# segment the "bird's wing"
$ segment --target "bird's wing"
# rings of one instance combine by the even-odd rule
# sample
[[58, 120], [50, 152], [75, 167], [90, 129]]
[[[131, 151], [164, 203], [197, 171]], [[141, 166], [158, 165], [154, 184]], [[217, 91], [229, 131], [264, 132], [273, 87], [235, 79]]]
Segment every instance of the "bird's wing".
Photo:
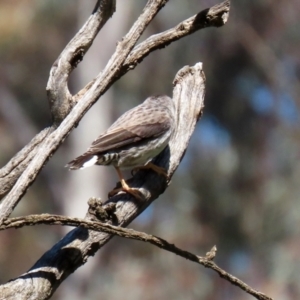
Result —
[[87, 152], [93, 154], [104, 152], [114, 149], [126, 146], [132, 144], [134, 147], [134, 144], [147, 139], [155, 138], [165, 133], [169, 128], [169, 122], [163, 120], [160, 122], [156, 122], [152, 124], [136, 124], [125, 128], [121, 127], [118, 127], [108, 131], [95, 140], [90, 147]]

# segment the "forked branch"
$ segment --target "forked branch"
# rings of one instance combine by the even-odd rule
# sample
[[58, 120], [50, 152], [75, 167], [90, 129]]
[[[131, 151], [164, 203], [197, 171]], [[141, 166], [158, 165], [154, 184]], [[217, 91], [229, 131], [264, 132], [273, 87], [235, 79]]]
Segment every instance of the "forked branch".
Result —
[[[36, 154], [7, 195], [0, 204], [0, 224], [7, 218], [8, 218], [17, 204], [19, 202], [29, 186], [33, 183], [43, 166], [64, 140], [69, 133], [78, 123], [87, 111], [110, 86], [115, 80], [126, 58], [145, 29], [158, 12], [165, 4], [168, 0], [148, 0], [144, 10], [127, 34], [123, 37], [122, 41], [118, 44], [114, 53], [108, 62], [104, 70], [97, 76], [96, 80], [89, 90], [85, 93], [77, 104], [55, 130], [47, 136], [40, 146]], [[56, 99], [56, 100], [60, 101], [62, 99]]]
[[[33, 182], [43, 166], [89, 109], [108, 89], [115, 81], [137, 65], [146, 56], [151, 52], [200, 29], [210, 26], [220, 26], [226, 23], [230, 6], [228, 0], [217, 6], [206, 10], [163, 33], [150, 37], [134, 49], [135, 44], [145, 29], [161, 8], [166, 4], [168, 0], [149, 0], [146, 5], [141, 15], [130, 30], [118, 44], [114, 53], [104, 69], [92, 82], [85, 87], [75, 96], [70, 95], [67, 85], [70, 73], [81, 59], [91, 44], [100, 29], [114, 11], [115, 0], [99, 0], [91, 17], [62, 53], [53, 66], [47, 87], [50, 106], [54, 122], [52, 126], [38, 135], [39, 139], [34, 140], [8, 163], [1, 171], [0, 192], [2, 196], [8, 193], [0, 204], [0, 223], [4, 226], [10, 222], [9, 216], [29, 186]], [[0, 287], [0, 299], [8, 299], [16, 294], [20, 295], [20, 299], [48, 299], [64, 279], [86, 262], [87, 259], [112, 238], [115, 233], [105, 231], [99, 232], [80, 226], [69, 233], [51, 249], [44, 254], [29, 271], [18, 278]], [[191, 67], [185, 67], [178, 72], [174, 81], [173, 99], [177, 108], [177, 129], [169, 144], [168, 148], [156, 158], [155, 163], [167, 169], [170, 178], [178, 166], [186, 150], [189, 140], [202, 111], [205, 87], [205, 80], [201, 63]], [[105, 208], [115, 203], [114, 219], [109, 221], [118, 226], [126, 226], [166, 189], [168, 184], [164, 179], [150, 172], [140, 171], [128, 183], [133, 187], [138, 188], [144, 196], [144, 201], [137, 203], [128, 195], [121, 194], [106, 201]], [[88, 214], [86, 223], [90, 218]]]
[[[53, 66], [47, 86], [48, 96], [54, 123], [51, 127], [46, 129], [47, 135], [55, 131], [57, 126], [77, 102], [88, 102], [88, 108], [97, 101], [97, 97], [91, 97], [93, 92], [91, 88], [97, 79], [93, 80], [71, 99], [67, 85], [68, 80], [70, 73], [83, 56], [101, 28], [108, 18], [113, 13], [114, 7], [114, 1], [102, 0], [101, 5], [97, 5], [92, 15], [78, 33], [66, 47]], [[99, 82], [100, 96], [118, 79], [132, 69], [148, 55], [157, 49], [166, 47], [170, 43], [175, 41], [196, 31], [206, 27], [224, 25], [228, 19], [230, 4], [229, 0], [227, 0], [222, 3], [204, 10], [193, 17], [186, 20], [171, 29], [159, 34], [150, 37], [133, 49], [127, 57], [123, 64], [118, 64], [120, 70], [106, 82]], [[22, 151], [12, 158], [10, 162], [0, 170], [0, 199], [8, 193], [36, 155], [39, 149], [46, 146], [45, 136], [43, 132], [42, 139], [39, 133], [26, 147], [26, 151]], [[11, 212], [11, 208], [16, 205], [20, 197], [26, 190], [30, 183], [25, 181], [25, 186], [19, 185], [19, 193], [9, 195], [9, 199], [5, 199], [5, 205], [0, 205], [0, 221], [6, 218]], [[72, 124], [68, 128], [68, 132], [61, 135], [56, 133], [50, 138], [56, 140], [56, 143], [51, 143], [52, 148], [51, 152], [55, 151], [63, 141], [63, 135], [67, 136], [75, 125], [80, 121], [85, 112], [80, 112], [67, 121]], [[35, 171], [36, 175], [32, 175], [33, 181], [41, 168], [41, 163], [35, 163]], [[61, 78], [63, 71], [68, 71], [66, 76]], [[107, 67], [106, 72], [102, 73], [102, 78], [107, 76]], [[165, 1], [160, 1], [162, 6]], [[85, 100], [81, 99], [86, 95]], [[34, 147], [30, 146], [34, 143]], [[1, 211], [4, 210], [3, 215]]]
[[[64, 279], [86, 262], [89, 257], [95, 254], [95, 252], [109, 241], [113, 235], [105, 232], [97, 232], [93, 230], [89, 230], [83, 227], [78, 227], [70, 232], [60, 241], [42, 256], [31, 269], [20, 277], [0, 287], [0, 295], [6, 291], [13, 293], [20, 293], [21, 300], [24, 292], [30, 291], [36, 299], [48, 299]], [[170, 178], [178, 166], [184, 154], [190, 139], [203, 108], [203, 103], [205, 91], [205, 81], [204, 74], [202, 70], [202, 64], [198, 63], [193, 67], [185, 67], [180, 70], [176, 76], [174, 82], [173, 98], [176, 108], [177, 120], [177, 124], [175, 133], [172, 137], [167, 148], [156, 159], [154, 163], [166, 169]], [[138, 171], [131, 180], [126, 182], [132, 187], [138, 188], [140, 192], [144, 197], [144, 201], [137, 201], [129, 195], [123, 193], [109, 199], [104, 206], [104, 209], [114, 205], [113, 219], [109, 221], [118, 226], [125, 227], [161, 194], [162, 194], [167, 187], [168, 183], [165, 178], [150, 171]], [[86, 220], [90, 219], [89, 213]]]

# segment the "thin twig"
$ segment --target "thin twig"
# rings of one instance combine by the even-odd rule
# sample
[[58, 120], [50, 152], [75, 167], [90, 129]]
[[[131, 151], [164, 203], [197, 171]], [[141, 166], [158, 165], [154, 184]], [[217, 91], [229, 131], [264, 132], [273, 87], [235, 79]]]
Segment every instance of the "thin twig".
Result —
[[210, 257], [210, 251], [206, 257], [199, 256], [185, 250], [181, 249], [161, 238], [156, 236], [130, 229], [99, 222], [88, 221], [80, 218], [74, 218], [58, 215], [43, 214], [39, 215], [32, 215], [7, 219], [0, 227], [0, 231], [10, 228], [19, 228], [25, 226], [32, 226], [40, 224], [51, 225], [58, 225], [78, 227], [80, 226], [92, 230], [100, 232], [105, 232], [109, 234], [149, 243], [155, 246], [202, 265], [217, 272], [219, 276], [245, 291], [259, 300], [271, 300], [273, 299], [262, 293], [255, 290], [241, 280], [227, 272], [214, 263]]

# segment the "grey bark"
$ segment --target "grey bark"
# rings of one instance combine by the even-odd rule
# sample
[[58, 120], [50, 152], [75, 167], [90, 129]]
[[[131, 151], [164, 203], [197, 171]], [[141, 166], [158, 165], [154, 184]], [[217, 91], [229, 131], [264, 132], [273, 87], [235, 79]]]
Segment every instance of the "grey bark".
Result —
[[[89, 257], [94, 255], [96, 251], [108, 242], [112, 237], [110, 234], [98, 232], [79, 227], [73, 230], [69, 233], [51, 249], [43, 255], [29, 271], [21, 276], [1, 286], [0, 287], [0, 299], [12, 299], [16, 295], [21, 299], [49, 299], [54, 292], [64, 279], [86, 262]], [[169, 178], [171, 178], [183, 157], [190, 138], [204, 106], [205, 82], [204, 74], [202, 70], [202, 64], [198, 63], [193, 67], [185, 67], [179, 71], [174, 80], [173, 100], [175, 101], [177, 116], [177, 123], [176, 130], [170, 141], [168, 146], [155, 160], [155, 164], [167, 169]], [[168, 183], [165, 178], [152, 172], [140, 171], [128, 182], [132, 187], [137, 187], [144, 197], [144, 201], [137, 201], [129, 195], [123, 193], [107, 200], [106, 207], [111, 203], [115, 203], [114, 220], [114, 225], [126, 226], [158, 197], [167, 187]]]
[[[90, 46], [101, 27], [113, 13], [115, 6], [115, 0], [99, 0], [93, 13], [86, 23], [62, 53], [54, 64], [51, 70], [47, 90], [54, 125], [43, 130], [0, 171], [0, 197], [6, 196], [0, 204], [0, 225], [8, 218], [28, 188], [32, 184], [44, 165], [88, 110], [108, 89], [115, 81], [137, 65], [146, 56], [151, 52], [198, 30], [210, 26], [221, 26], [227, 22], [229, 9], [229, 0], [201, 12], [195, 16], [160, 34], [150, 37], [134, 48], [137, 41], [147, 26], [168, 0], [149, 0], [140, 16], [129, 31], [118, 44], [114, 53], [101, 73], [78, 93], [72, 97], [67, 87], [67, 82], [70, 74]], [[112, 238], [109, 234], [99, 233], [82, 228], [77, 228], [69, 233], [58, 243], [41, 257], [33, 267], [26, 273], [12, 281], [0, 286], [0, 299], [19, 299], [49, 299], [61, 282], [79, 267], [104, 244]], [[156, 164], [167, 168], [168, 174], [172, 176], [183, 156], [190, 137], [203, 107], [204, 87], [204, 77], [201, 63], [193, 67], [184, 67], [175, 77], [173, 97], [177, 107], [177, 129], [167, 149], [155, 159]], [[128, 182], [131, 186], [139, 189], [144, 196], [145, 201], [137, 203], [128, 195], [120, 194], [108, 201], [115, 203], [114, 225], [126, 226], [168, 187], [168, 182], [157, 175], [146, 171], [140, 171]]]
[[[97, 74], [99, 69], [103, 69], [115, 46], [117, 41], [121, 39], [125, 27], [129, 19], [129, 15], [132, 9], [135, 4], [131, 1], [119, 1], [117, 10], [113, 19], [108, 22], [101, 31], [101, 38], [97, 38], [84, 59], [83, 63], [79, 65], [77, 72], [76, 85], [81, 87], [88, 82]], [[83, 217], [83, 213], [87, 210], [87, 202], [82, 200], [90, 197], [90, 195], [103, 195], [107, 194], [107, 186], [110, 181], [106, 168], [90, 168], [85, 172], [69, 172], [65, 184], [62, 198], [63, 212], [65, 215]], [[68, 136], [68, 155], [67, 161], [85, 151], [87, 147], [100, 133], [105, 131], [113, 121], [112, 118], [112, 112], [114, 93], [114, 85], [101, 97], [101, 102], [97, 102], [80, 124], [76, 129], [76, 134]], [[84, 288], [98, 267], [94, 260], [89, 260], [87, 264], [78, 270], [72, 275], [72, 279], [65, 282], [60, 288], [60, 294], [62, 298], [68, 297], [74, 300], [81, 300], [84, 296]], [[82, 24], [90, 8], [88, 4], [90, 1], [78, 2], [79, 23]], [[71, 230], [65, 226], [63, 233], [67, 233]]]
[[[112, 78], [111, 82], [104, 84], [104, 91], [120, 77], [136, 67], [136, 65], [142, 61], [142, 59], [157, 49], [165, 47], [170, 43], [201, 29], [212, 26], [222, 26], [227, 22], [229, 14], [230, 2], [227, 0], [222, 3], [202, 11], [196, 15], [180, 23], [176, 26], [164, 32], [150, 37], [135, 47], [130, 53], [126, 59], [117, 75]], [[40, 133], [26, 146], [9, 161], [0, 171], [0, 199], [6, 196], [29, 165], [45, 141], [46, 136], [55, 130], [54, 124]], [[77, 103], [91, 88], [96, 80], [93, 80], [80, 91], [72, 97], [72, 102]], [[14, 200], [6, 200], [5, 206], [8, 206], [5, 214], [1, 213], [0, 207], [0, 224], [11, 212], [10, 206], [16, 205], [19, 199], [14, 196]], [[89, 26], [84, 25], [80, 32], [82, 37], [86, 36], [87, 41], [84, 42], [89, 45], [87, 42], [96, 37], [96, 33], [92, 38], [89, 34]], [[93, 14], [98, 15], [90, 18], [87, 23], [92, 19], [95, 23], [95, 28], [102, 22], [100, 17], [101, 13], [96, 10]], [[22, 188], [22, 192], [16, 197], [21, 197], [28, 187], [30, 183], [29, 182]], [[76, 50], [81, 47], [79, 43], [78, 47], [73, 48], [73, 55], [70, 60], [76, 58]], [[64, 139], [62, 137], [57, 146], [53, 146], [53, 153]], [[59, 63], [64, 64], [61, 60], [62, 57], [68, 58], [70, 56], [60, 56]], [[82, 116], [78, 116], [78, 120], [72, 122], [76, 124]], [[96, 100], [90, 99], [90, 106]], [[110, 3], [108, 3], [108, 9], [111, 9]], [[71, 110], [71, 105], [66, 104]], [[38, 173], [41, 168], [41, 165], [37, 171]], [[105, 3], [111, 1], [102, 1]], [[71, 47], [69, 44], [66, 48]], [[64, 99], [68, 99], [67, 95]], [[53, 67], [56, 68], [56, 63]], [[49, 100], [50, 103], [54, 100]], [[65, 105], [62, 109], [65, 110]], [[67, 131], [66, 135], [70, 134]]]
[[[39, 224], [56, 225], [67, 225], [77, 227], [81, 226], [87, 229], [99, 232], [105, 232], [109, 234], [116, 235], [124, 238], [136, 240], [149, 243], [162, 249], [171, 252], [184, 258], [202, 265], [218, 273], [220, 277], [226, 280], [232, 284], [240, 288], [247, 293], [259, 300], [272, 300], [274, 299], [254, 289], [244, 282], [218, 266], [213, 260], [215, 259], [217, 252], [217, 247], [213, 246], [210, 251], [207, 252], [205, 256], [200, 256], [180, 248], [159, 237], [142, 232], [137, 231], [133, 229], [128, 229], [97, 221], [90, 221], [85, 219], [71, 218], [63, 216], [43, 214], [41, 215], [31, 215], [24, 217], [11, 218], [5, 221], [3, 225], [0, 226], [0, 230], [4, 230], [8, 228], [18, 228], [26, 225], [31, 226]], [[89, 211], [92, 216], [109, 215], [103, 208], [101, 202], [94, 198], [89, 199]]]
[[[61, 105], [56, 106], [54, 99], [50, 96], [50, 107], [54, 106], [62, 108], [62, 112], [60, 112], [58, 118], [54, 117], [55, 124], [52, 127], [53, 132], [47, 136], [39, 148], [36, 154], [28, 166], [20, 176], [7, 196], [2, 201], [0, 205], [0, 224], [4, 220], [9, 217], [15, 207], [28, 188], [33, 182], [45, 163], [53, 154], [71, 131], [82, 118], [88, 110], [98, 99], [103, 94], [104, 94], [114, 81], [119, 72], [124, 61], [147, 26], [167, 1], [159, 0], [153, 1], [149, 0], [144, 10], [140, 16], [129, 31], [118, 44], [114, 53], [108, 62], [104, 70], [97, 76], [95, 81], [91, 87], [82, 95], [82, 97], [57, 128], [57, 122], [65, 112], [66, 105], [70, 109], [72, 105], [69, 105], [69, 98], [66, 86], [57, 85], [66, 92], [65, 96], [61, 96], [61, 91], [58, 93], [56, 84], [48, 83], [48, 94], [52, 95], [51, 88], [57, 96], [57, 100]], [[50, 77], [49, 81], [53, 82], [52, 76], [63, 63], [69, 64], [72, 59], [78, 55], [73, 53], [74, 57], [67, 56], [63, 61], [58, 60], [53, 66], [50, 72]], [[66, 71], [63, 67], [62, 71], [70, 73], [69, 66]], [[104, 1], [101, 2], [115, 2], [113, 1]], [[86, 30], [89, 32], [89, 26]]]

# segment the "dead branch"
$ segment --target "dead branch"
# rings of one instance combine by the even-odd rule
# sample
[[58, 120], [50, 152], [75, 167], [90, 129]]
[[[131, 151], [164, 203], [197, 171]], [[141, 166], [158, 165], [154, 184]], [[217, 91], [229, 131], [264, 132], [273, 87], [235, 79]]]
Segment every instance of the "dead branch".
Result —
[[[29, 186], [33, 183], [43, 166], [89, 109], [107, 90], [115, 81], [137, 65], [146, 56], [151, 52], [197, 30], [210, 26], [220, 26], [226, 23], [230, 4], [228, 0], [210, 10], [206, 10], [161, 36], [155, 36], [151, 37], [134, 49], [135, 44], [147, 26], [162, 7], [166, 4], [168, 0], [149, 0], [140, 16], [130, 30], [118, 44], [114, 53], [101, 73], [75, 96], [71, 96], [67, 86], [68, 79], [71, 72], [87, 51], [101, 27], [112, 14], [114, 10], [115, 0], [99, 0], [91, 17], [62, 53], [53, 65], [47, 87], [47, 93], [54, 124], [50, 127], [44, 130], [23, 149], [1, 170], [3, 175], [0, 182], [0, 192], [2, 187], [8, 186], [3, 195], [8, 193], [0, 204], [0, 224], [7, 224], [7, 219]], [[43, 255], [27, 273], [0, 287], [0, 299], [9, 299], [19, 294], [21, 299], [49, 299], [61, 282], [79, 267], [102, 246], [111, 239], [112, 234], [105, 232], [97, 232], [81, 226], [73, 230]], [[173, 99], [177, 108], [177, 130], [169, 144], [168, 148], [156, 158], [155, 163], [160, 166], [165, 167], [171, 177], [178, 166], [184, 154], [191, 135], [200, 116], [203, 108], [204, 88], [204, 76], [201, 63], [192, 67], [186, 67], [179, 71], [174, 81]], [[126, 226], [166, 189], [168, 184], [165, 179], [148, 171], [139, 171], [128, 183], [133, 187], [138, 188], [144, 197], [144, 201], [137, 203], [128, 195], [120, 194], [108, 200], [104, 207], [115, 204], [114, 219], [109, 221], [119, 226]], [[87, 215], [86, 220], [90, 220], [91, 216]], [[95, 29], [90, 32], [90, 26]]]
[[[48, 299], [64, 279], [86, 262], [89, 257], [95, 254], [97, 250], [105, 244], [111, 239], [112, 235], [104, 232], [98, 232], [81, 227], [78, 227], [70, 232], [60, 241], [44, 254], [28, 272], [3, 286], [5, 287], [0, 286], [0, 295], [6, 291], [22, 296], [29, 291], [37, 299]], [[167, 148], [156, 159], [154, 163], [167, 169], [169, 177], [171, 178], [182, 158], [188, 145], [189, 140], [203, 108], [203, 104], [205, 89], [204, 85], [205, 81], [201, 62], [192, 67], [185, 67], [179, 71], [174, 80], [173, 100], [175, 101], [177, 117], [177, 126], [176, 131], [172, 137]], [[123, 227], [127, 225], [160, 195], [164, 192], [168, 184], [165, 178], [150, 171], [139, 171], [134, 177], [127, 182], [133, 187], [138, 188], [140, 192], [144, 197], [144, 201], [137, 201], [128, 194], [120, 193], [114, 197], [109, 199], [104, 206], [105, 209], [114, 204], [115, 209], [113, 214], [114, 218], [110, 221], [115, 225]], [[86, 217], [89, 221], [91, 217], [89, 213]]]
[[79, 64], [83, 57], [90, 47], [98, 33], [106, 22], [114, 14], [116, 7], [116, 0], [98, 0], [93, 12], [87, 21], [74, 37], [68, 44], [54, 63], [51, 69], [49, 78], [46, 89], [52, 117], [55, 126], [58, 126], [67, 115], [75, 104], [72, 100], [72, 96], [69, 91], [68, 84], [69, 77], [74, 68]]
[[58, 225], [80, 227], [99, 232], [104, 232], [113, 235], [149, 243], [155, 246], [202, 265], [207, 268], [211, 269], [218, 273], [220, 277], [221, 277], [245, 291], [259, 300], [271, 300], [273, 299], [262, 293], [255, 290], [239, 279], [224, 270], [212, 261], [216, 255], [216, 247], [214, 246], [211, 251], [208, 252], [205, 257], [199, 256], [185, 250], [181, 249], [161, 238], [156, 236], [130, 229], [99, 222], [91, 221], [85, 219], [73, 218], [57, 215], [41, 214], [43, 215], [31, 215], [23, 217], [13, 218], [8, 219], [0, 226], [0, 230], [4, 230], [10, 228], [19, 228], [25, 226], [32, 226], [40, 224], [53, 225]]
[[[219, 27], [225, 25], [228, 20], [230, 5], [230, 1], [226, 0], [220, 4], [214, 6], [208, 9], [203, 10], [196, 15], [178, 24], [172, 28], [161, 33], [153, 35], [142, 42], [133, 49], [126, 59], [121, 69], [117, 79], [125, 75], [128, 71], [132, 70], [148, 56], [153, 51], [164, 48], [170, 44], [201, 29], [208, 27]], [[80, 91], [74, 96], [75, 101], [83, 95], [92, 85], [95, 81], [95, 79], [90, 82]]]
[[[115, 80], [115, 78], [126, 58], [145, 29], [158, 12], [165, 4], [168, 0], [149, 0], [142, 13], [129, 31], [118, 44], [114, 53], [107, 64], [105, 68], [96, 78], [94, 83], [55, 131], [48, 135], [39, 148], [36, 154], [8, 194], [0, 204], [0, 224], [9, 216], [28, 188], [33, 182], [46, 162], [56, 150], [70, 132], [81, 119], [88, 110], [109, 87]], [[100, 4], [99, 9], [102, 9]]]
[[43, 143], [46, 138], [54, 129], [52, 126], [43, 130], [38, 134], [22, 149], [0, 170], [0, 200], [9, 192], [25, 169], [37, 153], [39, 146]]
[[[197, 15], [179, 24], [173, 28], [160, 34], [150, 37], [132, 50], [121, 67], [118, 75], [108, 84], [104, 86], [102, 94], [119, 78], [131, 70], [148, 55], [155, 50], [161, 48], [165, 47], [172, 42], [203, 28], [211, 26], [219, 26], [223, 25], [227, 22], [229, 11], [229, 0], [226, 1], [209, 9], [204, 10]], [[39, 144], [30, 142], [26, 147], [26, 151], [22, 151], [12, 158], [10, 162], [4, 167], [0, 171], [0, 199], [4, 197], [11, 189], [32, 160], [45, 139], [39, 139], [39, 133], [33, 141], [39, 140]], [[96, 79], [93, 80], [87, 85], [69, 101], [67, 86], [60, 87], [61, 90], [58, 92], [58, 88], [59, 84], [50, 84], [56, 80], [50, 78], [47, 86], [50, 105], [56, 101], [53, 98], [55, 94], [62, 95], [61, 89], [66, 91], [66, 97], [61, 96], [53, 106], [57, 106], [60, 101], [66, 100], [62, 106], [62, 111], [57, 113], [57, 118], [53, 116], [53, 119], [61, 120], [61, 116], [66, 115], [66, 107], [72, 108], [73, 104], [83, 100], [81, 98], [90, 90]], [[62, 70], [74, 67], [74, 61], [80, 58], [75, 54], [80, 52], [83, 58], [84, 52], [80, 51], [80, 43], [71, 47], [70, 43], [63, 52], [66, 55], [61, 55], [54, 65], [50, 76], [52, 78], [58, 69]], [[87, 45], [95, 37], [89, 35], [90, 26], [84, 25], [80, 31], [81, 33], [80, 38], [86, 37], [88, 39], [81, 41]], [[95, 24], [92, 22], [99, 21], [94, 26], [100, 26], [101, 18], [94, 16], [88, 20], [86, 24]], [[77, 124], [84, 114], [84, 113], [75, 121], [69, 121], [73, 124]], [[49, 133], [55, 131], [55, 126], [46, 129]], [[101, 9], [96, 7], [94, 14], [101, 14]], [[63, 140], [62, 138], [57, 146], [53, 145], [54, 152]], [[23, 164], [19, 164], [19, 160], [23, 161], [25, 156], [27, 159]], [[93, 99], [89, 98], [85, 101], [90, 101], [92, 106]], [[4, 215], [0, 214], [0, 220], [4, 219]], [[17, 200], [5, 201], [10, 203], [18, 201]], [[53, 114], [57, 108], [52, 108]], [[52, 93], [50, 90], [50, 86], [53, 86]], [[23, 187], [23, 194], [27, 187]], [[8, 174], [13, 172], [13, 177]], [[53, 138], [59, 138], [55, 134]], [[19, 168], [11, 168], [13, 165]], [[31, 143], [36, 146], [30, 147]], [[62, 61], [63, 57], [67, 61]], [[111, 5], [108, 9], [112, 9]], [[65, 78], [63, 82], [67, 82]], [[74, 38], [73, 41], [78, 40]]]

